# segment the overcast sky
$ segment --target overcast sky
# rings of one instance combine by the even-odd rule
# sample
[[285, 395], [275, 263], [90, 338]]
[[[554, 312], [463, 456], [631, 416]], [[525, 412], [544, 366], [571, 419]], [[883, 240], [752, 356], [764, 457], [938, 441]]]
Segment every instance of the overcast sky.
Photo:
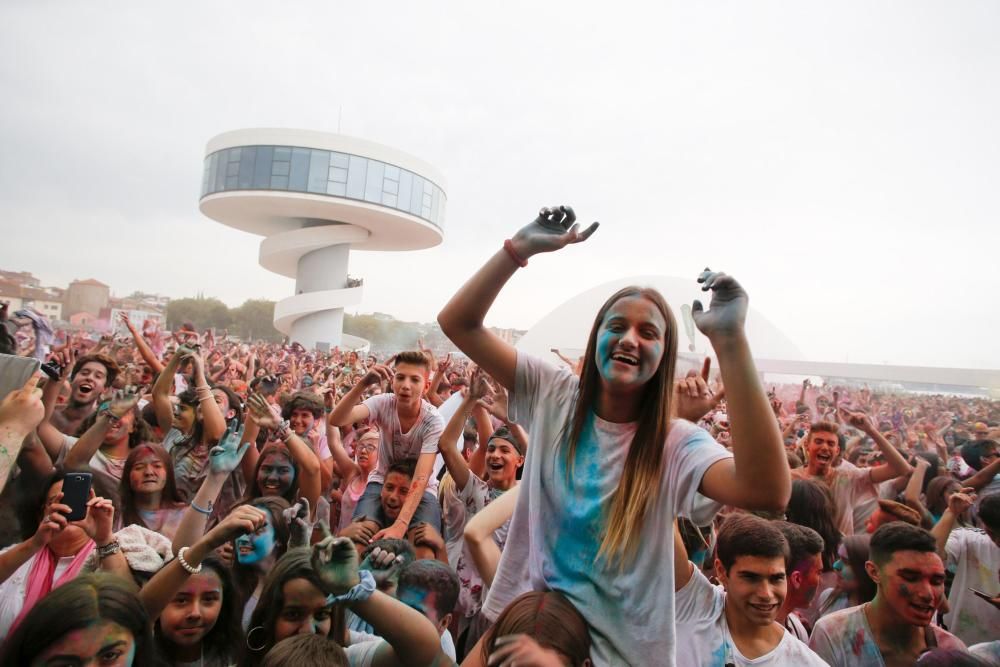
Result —
[[122, 295], [137, 289], [180, 297], [202, 292], [236, 306], [247, 298], [290, 296], [294, 283], [258, 267], [258, 237], [212, 222], [197, 210], [205, 143], [219, 132], [246, 127], [296, 127], [345, 133], [397, 147], [437, 166], [449, 181], [445, 241], [438, 248], [412, 253], [352, 253], [350, 274], [366, 278], [362, 312], [383, 311], [404, 319], [430, 321], [457, 286], [544, 204], [570, 203], [584, 221], [601, 220], [602, 228], [588, 243], [531, 261], [502, 294], [488, 323], [527, 329], [549, 310], [586, 288], [627, 275], [663, 273], [694, 279], [705, 266], [733, 273], [746, 286], [754, 305], [813, 359], [998, 368], [1000, 191], [1000, 2], [877, 2], [493, 3], [410, 3], [266, 2], [79, 3], [36, 1], [0, 4], [0, 269], [32, 271], [48, 284], [64, 285], [74, 278], [98, 278]]

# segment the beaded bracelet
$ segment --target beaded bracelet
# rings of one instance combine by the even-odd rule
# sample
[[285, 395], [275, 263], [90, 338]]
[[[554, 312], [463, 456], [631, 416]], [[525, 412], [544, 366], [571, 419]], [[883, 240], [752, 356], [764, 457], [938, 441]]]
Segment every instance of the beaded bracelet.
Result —
[[177, 555], [177, 559], [182, 568], [190, 574], [198, 574], [203, 570], [203, 565], [199, 564], [197, 567], [193, 567], [185, 560], [184, 556], [185, 552], [189, 550], [189, 547], [185, 546], [180, 548]]

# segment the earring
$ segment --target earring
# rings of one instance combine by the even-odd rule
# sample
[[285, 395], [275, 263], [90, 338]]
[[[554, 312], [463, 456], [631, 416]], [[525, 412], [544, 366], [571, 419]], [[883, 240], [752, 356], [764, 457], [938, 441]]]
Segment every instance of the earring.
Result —
[[246, 644], [248, 649], [253, 652], [257, 652], [262, 651], [267, 645], [266, 635], [264, 638], [264, 640], [259, 647], [255, 647], [251, 646], [251, 637], [253, 633], [258, 630], [264, 632], [263, 626], [255, 626], [248, 631], [246, 638]]

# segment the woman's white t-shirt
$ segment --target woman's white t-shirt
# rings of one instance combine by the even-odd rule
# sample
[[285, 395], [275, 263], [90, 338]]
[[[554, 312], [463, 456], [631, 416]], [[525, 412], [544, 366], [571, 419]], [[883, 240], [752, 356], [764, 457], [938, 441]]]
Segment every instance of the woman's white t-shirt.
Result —
[[636, 425], [610, 423], [592, 415], [577, 446], [573, 483], [570, 487], [560, 441], [573, 411], [578, 389], [578, 378], [570, 372], [518, 352], [515, 385], [510, 397], [511, 418], [527, 429], [531, 440], [522, 477], [520, 495], [511, 522], [507, 543], [482, 612], [493, 622], [514, 598], [528, 591], [556, 590], [567, 596], [591, 627], [592, 657], [595, 665], [673, 665], [675, 661], [673, 546], [672, 524], [677, 515], [687, 516], [700, 526], [708, 523], [721, 506], [696, 493], [704, 474], [712, 464], [732, 456], [704, 430], [684, 420], [673, 421], [665, 447], [659, 501], [647, 515], [635, 561], [621, 572], [596, 558], [605, 528], [602, 511], [617, 487]]

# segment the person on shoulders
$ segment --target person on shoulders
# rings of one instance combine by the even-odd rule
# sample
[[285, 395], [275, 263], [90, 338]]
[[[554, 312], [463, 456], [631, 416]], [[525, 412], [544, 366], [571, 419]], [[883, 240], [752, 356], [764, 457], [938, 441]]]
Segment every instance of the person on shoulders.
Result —
[[[429, 523], [437, 532], [441, 532], [441, 516], [436, 494], [438, 480], [431, 475], [438, 450], [438, 442], [445, 425], [437, 410], [422, 397], [429, 385], [430, 361], [421, 351], [397, 353], [392, 371], [386, 366], [376, 365], [338, 403], [329, 416], [329, 424], [339, 427], [371, 420], [383, 435], [376, 470], [370, 477], [365, 491], [355, 507], [354, 517], [375, 517], [378, 513], [382, 489], [387, 471], [392, 465], [415, 458], [416, 466], [406, 503], [391, 524], [382, 525], [373, 539], [403, 538], [413, 524]], [[358, 404], [366, 388], [382, 381], [391, 382], [392, 393], [373, 396]]]
[[570, 598], [591, 628], [594, 664], [674, 664], [677, 645], [674, 629], [673, 569], [661, 566], [673, 560], [673, 541], [664, 530], [679, 514], [706, 523], [724, 505], [779, 512], [787, 504], [791, 483], [780, 433], [753, 362], [744, 328], [749, 296], [735, 279], [721, 272], [703, 271], [697, 282], [713, 296], [707, 309], [697, 300], [691, 309], [696, 326], [713, 344], [725, 388], [732, 429], [732, 453], [695, 424], [719, 402], [706, 385], [697, 396], [674, 389], [677, 347], [681, 334], [670, 308], [657, 290], [633, 285], [611, 295], [598, 311], [589, 335], [580, 377], [519, 351], [487, 329], [483, 319], [504, 285], [532, 257], [586, 241], [597, 228], [597, 223], [582, 231], [571, 208], [547, 208], [506, 242], [458, 291], [437, 317], [443, 333], [469, 358], [509, 391], [510, 418], [524, 427], [531, 437], [509, 535], [482, 612], [492, 621], [517, 597], [527, 591], [555, 590]]

